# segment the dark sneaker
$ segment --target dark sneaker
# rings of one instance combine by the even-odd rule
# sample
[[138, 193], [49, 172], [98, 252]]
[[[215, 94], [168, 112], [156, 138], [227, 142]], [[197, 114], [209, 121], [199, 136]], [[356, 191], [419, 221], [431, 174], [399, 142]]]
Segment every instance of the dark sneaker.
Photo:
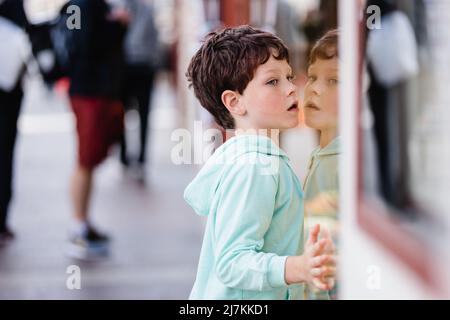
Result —
[[100, 233], [91, 227], [83, 234], [74, 234], [71, 236], [67, 254], [71, 257], [81, 259], [87, 260], [103, 258], [107, 256], [109, 251], [109, 237], [106, 235]]

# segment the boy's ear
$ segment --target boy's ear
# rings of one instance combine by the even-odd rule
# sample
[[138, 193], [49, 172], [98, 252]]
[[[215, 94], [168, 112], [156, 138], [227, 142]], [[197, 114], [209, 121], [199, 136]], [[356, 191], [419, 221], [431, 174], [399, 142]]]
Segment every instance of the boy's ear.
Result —
[[246, 111], [244, 106], [240, 103], [240, 96], [237, 92], [230, 90], [225, 90], [222, 94], [221, 98], [222, 102], [231, 114], [241, 116], [245, 115]]

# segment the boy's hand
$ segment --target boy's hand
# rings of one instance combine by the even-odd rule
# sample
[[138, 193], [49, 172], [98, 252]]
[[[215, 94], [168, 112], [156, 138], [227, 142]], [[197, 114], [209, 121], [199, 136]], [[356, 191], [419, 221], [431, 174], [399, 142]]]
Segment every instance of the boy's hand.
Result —
[[315, 225], [310, 231], [303, 255], [301, 256], [287, 257], [285, 276], [287, 284], [304, 282], [309, 283], [321, 290], [327, 291], [332, 289], [335, 281], [336, 265], [334, 253], [334, 246], [327, 232], [324, 239], [318, 240], [320, 229], [320, 225]]
[[330, 191], [332, 192], [323, 192], [318, 195], [305, 203], [305, 212], [307, 212], [311, 215], [315, 215], [334, 214], [339, 208], [339, 196], [337, 192]]
[[329, 239], [328, 244], [324, 247], [324, 251], [323, 251], [325, 254], [332, 255], [334, 259], [332, 264], [328, 264], [327, 266], [334, 268], [334, 274], [327, 276], [324, 277], [324, 279], [328, 284], [330, 287], [329, 291], [330, 290], [334, 287], [336, 278], [336, 249], [334, 243], [333, 244], [331, 233], [325, 228], [323, 228], [322, 233], [321, 232], [323, 240], [324, 239]]
[[324, 238], [318, 241], [320, 230], [320, 225], [316, 224], [310, 231], [308, 239], [306, 244], [304, 253], [305, 261], [304, 260], [305, 268], [305, 278], [306, 282], [311, 283], [320, 290], [329, 290], [333, 289], [336, 270], [335, 265], [336, 265], [334, 253], [334, 246], [329, 234], [325, 228], [323, 232]]

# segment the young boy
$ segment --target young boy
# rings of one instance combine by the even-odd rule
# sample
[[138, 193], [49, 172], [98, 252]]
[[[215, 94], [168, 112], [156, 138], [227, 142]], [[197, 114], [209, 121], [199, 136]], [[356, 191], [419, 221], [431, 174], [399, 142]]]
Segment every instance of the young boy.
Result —
[[[235, 130], [235, 135], [217, 149], [185, 191], [184, 198], [199, 215], [208, 217], [195, 283], [189, 299], [303, 299], [303, 284], [308, 283], [324, 290], [332, 288], [335, 271], [333, 254], [324, 254], [326, 248], [332, 244], [330, 239], [317, 240], [319, 226], [313, 228], [305, 246], [303, 246], [303, 196], [301, 186], [290, 166], [287, 156], [270, 137], [269, 133], [293, 127], [298, 124], [298, 104], [296, 88], [292, 81], [292, 71], [289, 65], [288, 50], [280, 39], [271, 34], [246, 26], [211, 33], [193, 58], [188, 69], [187, 76], [201, 105], [210, 112], [222, 127]], [[244, 130], [248, 134], [237, 134]]]
[[[338, 52], [338, 30], [333, 30], [326, 33], [314, 46], [311, 51], [308, 72], [308, 81], [305, 88], [304, 108], [306, 125], [320, 131], [319, 146], [313, 151], [310, 162], [309, 171], [304, 182], [305, 204], [305, 224], [306, 228], [319, 224], [331, 231], [333, 240], [336, 241], [337, 231], [338, 226], [337, 221], [339, 185], [338, 176], [338, 157], [340, 153], [338, 130], [338, 89], [339, 85]], [[327, 298], [326, 292], [319, 292], [307, 289], [317, 299]], [[331, 298], [335, 297], [333, 292]]]

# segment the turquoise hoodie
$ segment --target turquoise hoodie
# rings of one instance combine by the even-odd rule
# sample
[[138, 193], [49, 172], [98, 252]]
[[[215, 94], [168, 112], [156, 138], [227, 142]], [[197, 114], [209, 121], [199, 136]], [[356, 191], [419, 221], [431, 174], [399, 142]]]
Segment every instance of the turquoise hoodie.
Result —
[[[309, 170], [304, 183], [305, 205], [305, 228], [306, 232], [316, 224], [320, 224], [322, 228], [324, 227], [330, 231], [335, 244], [338, 244], [338, 208], [335, 206], [339, 204], [339, 184], [338, 165], [340, 154], [340, 140], [339, 135], [323, 148], [317, 147], [313, 152], [310, 161]], [[331, 297], [335, 300], [337, 292], [337, 284], [334, 289], [329, 292], [321, 291], [309, 286], [306, 289], [306, 294], [308, 298], [318, 300], [327, 300]]]
[[338, 211], [335, 206], [328, 205], [328, 202], [334, 202], [338, 203], [339, 197], [339, 185], [338, 164], [340, 153], [340, 138], [338, 136], [323, 148], [318, 147], [314, 150], [310, 159], [309, 169], [304, 183], [305, 205], [305, 220], [308, 228], [318, 224], [327, 228], [335, 238], [337, 234], [338, 224]]
[[303, 299], [303, 285], [286, 285], [284, 275], [286, 256], [299, 255], [303, 254], [303, 195], [301, 185], [291, 167], [287, 155], [275, 145], [270, 138], [260, 135], [241, 135], [230, 139], [216, 150], [195, 178], [186, 188], [184, 198], [199, 215], [208, 217], [199, 262], [196, 279], [189, 299]]

